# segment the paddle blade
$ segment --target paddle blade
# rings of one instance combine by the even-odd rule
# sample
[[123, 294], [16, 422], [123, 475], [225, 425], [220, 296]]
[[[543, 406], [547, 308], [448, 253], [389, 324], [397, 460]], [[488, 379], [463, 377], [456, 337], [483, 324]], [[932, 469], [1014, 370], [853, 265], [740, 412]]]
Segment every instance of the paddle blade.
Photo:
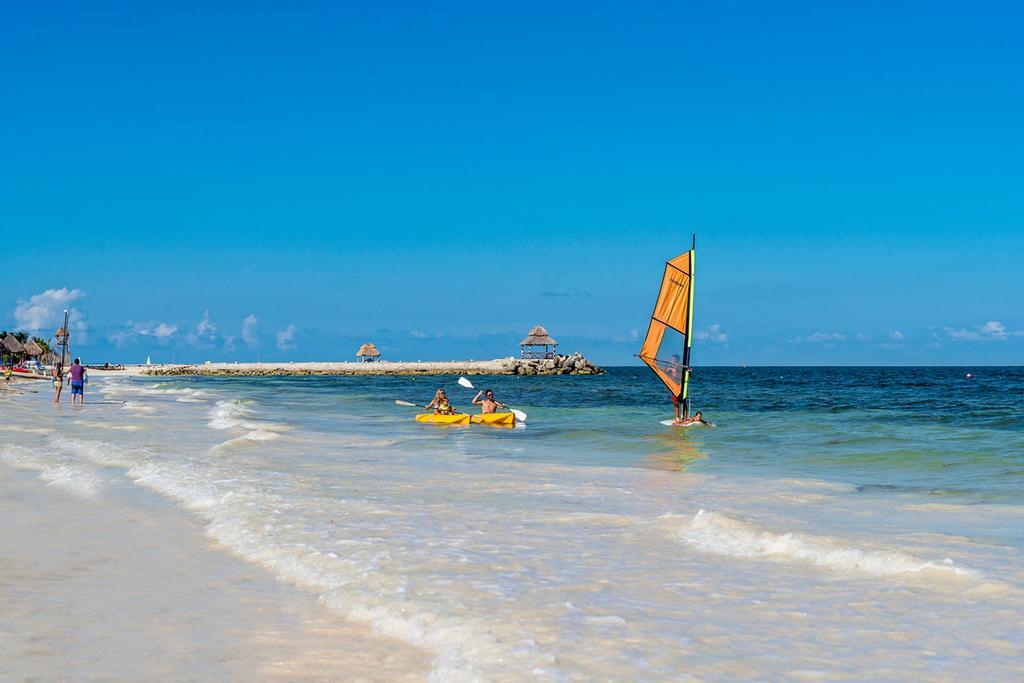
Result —
[[413, 403], [401, 400], [395, 400], [395, 404], [400, 406], [407, 407], [419, 407], [418, 405]]
[[475, 388], [471, 382], [465, 377], [459, 377], [458, 384], [463, 387], [470, 389], [474, 389]]
[[527, 414], [522, 411], [515, 409], [511, 409], [511, 411], [515, 416], [516, 420], [520, 422], [525, 422], [527, 419]]

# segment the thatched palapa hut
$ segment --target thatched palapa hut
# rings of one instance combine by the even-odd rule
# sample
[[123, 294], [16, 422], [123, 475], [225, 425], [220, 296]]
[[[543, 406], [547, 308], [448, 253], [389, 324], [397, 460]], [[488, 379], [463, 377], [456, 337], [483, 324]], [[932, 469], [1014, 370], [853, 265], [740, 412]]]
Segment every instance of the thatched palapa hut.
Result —
[[525, 359], [530, 358], [554, 358], [557, 348], [557, 343], [543, 326], [537, 325], [530, 330], [527, 337], [520, 342], [521, 352], [521, 357]]
[[44, 351], [39, 345], [39, 344], [32, 339], [29, 339], [24, 345], [25, 352], [32, 357], [38, 357], [42, 355]]
[[363, 344], [358, 350], [356, 355], [358, 359], [364, 362], [373, 362], [379, 359], [380, 355], [381, 355], [373, 343], [367, 343]]
[[11, 334], [8, 334], [3, 340], [3, 347], [9, 352], [13, 354], [23, 354], [26, 352], [25, 348], [19, 340]]

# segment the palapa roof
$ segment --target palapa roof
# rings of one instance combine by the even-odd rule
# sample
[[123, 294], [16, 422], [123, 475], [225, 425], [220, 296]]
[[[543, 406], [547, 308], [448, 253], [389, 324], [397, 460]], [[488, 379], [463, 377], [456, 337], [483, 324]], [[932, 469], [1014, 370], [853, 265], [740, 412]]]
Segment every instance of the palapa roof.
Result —
[[54, 336], [57, 338], [68, 336], [67, 330], [62, 326], [55, 331]]
[[356, 356], [373, 357], [379, 357], [380, 353], [379, 352], [373, 343], [364, 343], [357, 352]]
[[25, 353], [25, 347], [13, 335], [9, 334], [3, 339], [3, 345], [12, 353]]
[[29, 341], [24, 344], [24, 348], [28, 355], [33, 356], [39, 356], [43, 354], [43, 350], [34, 340], [30, 339]]
[[528, 336], [521, 341], [519, 345], [545, 345], [554, 346], [558, 344], [553, 338], [549, 336], [548, 331], [542, 326], [536, 325], [529, 331]]

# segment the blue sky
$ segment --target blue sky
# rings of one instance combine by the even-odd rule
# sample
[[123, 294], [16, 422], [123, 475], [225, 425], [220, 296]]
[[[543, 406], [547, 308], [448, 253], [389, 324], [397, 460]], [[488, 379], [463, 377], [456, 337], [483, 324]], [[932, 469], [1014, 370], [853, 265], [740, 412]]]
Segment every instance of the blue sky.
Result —
[[507, 356], [532, 324], [545, 324], [567, 352], [578, 350], [605, 364], [633, 363], [665, 260], [686, 249], [691, 231], [699, 234], [695, 364], [1020, 364], [1024, 347], [1024, 286], [1018, 263], [1024, 252], [1024, 136], [1024, 62], [1017, 37], [1024, 13], [1015, 3], [646, 3], [389, 3], [181, 3], [159, 6], [99, 2], [6, 4], [0, 23], [0, 137], [0, 228], [6, 237], [0, 327], [40, 325], [49, 336], [65, 304], [76, 310], [77, 348], [91, 361], [283, 359], [349, 359], [360, 342], [373, 339], [392, 360]]

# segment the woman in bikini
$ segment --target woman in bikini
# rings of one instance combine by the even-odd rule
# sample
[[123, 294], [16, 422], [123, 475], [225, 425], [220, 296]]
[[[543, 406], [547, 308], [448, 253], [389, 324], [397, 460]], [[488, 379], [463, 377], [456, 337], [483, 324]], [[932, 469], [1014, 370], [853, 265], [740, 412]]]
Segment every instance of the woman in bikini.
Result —
[[424, 407], [428, 410], [434, 409], [435, 414], [444, 415], [450, 415], [456, 412], [455, 408], [451, 405], [447, 396], [443, 388], [439, 388], [433, 400]]

